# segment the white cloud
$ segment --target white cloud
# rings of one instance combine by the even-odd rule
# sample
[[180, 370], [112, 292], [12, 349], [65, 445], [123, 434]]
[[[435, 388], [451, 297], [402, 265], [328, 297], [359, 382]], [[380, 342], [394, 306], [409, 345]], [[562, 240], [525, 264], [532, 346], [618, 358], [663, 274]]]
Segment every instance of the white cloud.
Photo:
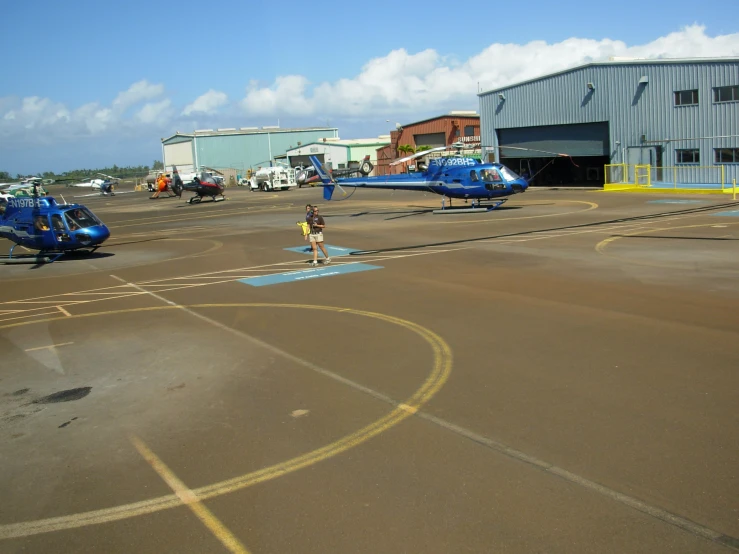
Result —
[[135, 115], [135, 119], [140, 122], [147, 125], [156, 124], [164, 124], [171, 118], [172, 112], [170, 99], [166, 99], [155, 103], [146, 103]]
[[226, 104], [228, 100], [225, 93], [210, 89], [190, 104], [186, 106], [182, 113], [182, 115], [188, 116], [196, 113], [211, 114], [215, 113], [218, 108]]
[[132, 106], [141, 102], [161, 96], [164, 92], [164, 84], [151, 84], [146, 80], [142, 80], [133, 84], [125, 91], [119, 93], [112, 103], [112, 108], [121, 112]]
[[39, 143], [49, 143], [88, 136], [95, 136], [114, 131], [130, 130], [134, 127], [161, 125], [170, 122], [173, 114], [170, 99], [146, 103], [130, 117], [125, 115], [126, 110], [150, 99], [161, 96], [164, 91], [164, 84], [151, 84], [144, 80], [133, 84], [127, 90], [120, 92], [108, 107], [95, 102], [87, 103], [73, 109], [47, 98], [32, 96], [23, 98], [5, 97], [0, 99], [0, 137]]
[[334, 117], [373, 117], [373, 113], [391, 111], [410, 115], [457, 105], [476, 107], [478, 88], [488, 90], [593, 61], [607, 60], [611, 56], [647, 58], [712, 57], [739, 55], [739, 33], [714, 37], [707, 36], [704, 26], [692, 25], [643, 45], [629, 46], [622, 41], [572, 38], [551, 45], [541, 40], [522, 44], [493, 44], [461, 64], [451, 64], [433, 49], [411, 54], [403, 49], [392, 51], [386, 56], [372, 60], [363, 67], [361, 73], [354, 78], [321, 83], [311, 88], [306, 77], [295, 75], [280, 77], [269, 87], [259, 87], [251, 83], [241, 104], [246, 113], [255, 116], [294, 115], [328, 115]]
[[606, 60], [611, 56], [655, 58], [739, 56], [739, 33], [712, 37], [706, 34], [704, 26], [693, 25], [641, 45], [628, 45], [622, 41], [573, 38], [550, 44], [543, 41], [532, 41], [524, 44], [494, 43], [463, 62], [450, 61], [434, 49], [412, 53], [402, 48], [368, 61], [357, 76], [329, 82], [311, 83], [309, 75], [279, 75], [269, 87], [253, 81], [248, 84], [244, 98], [230, 104], [226, 93], [211, 89], [181, 108], [165, 96], [165, 85], [141, 80], [119, 93], [109, 106], [94, 102], [74, 108], [41, 96], [17, 97], [0, 97], [0, 144], [33, 143], [55, 144], [84, 137], [111, 136], [163, 136], [152, 131], [173, 132], [176, 124], [185, 129], [199, 127], [232, 126], [231, 120], [218, 113], [231, 106], [254, 118], [288, 116], [294, 120], [328, 118], [338, 125], [341, 120], [376, 120], [378, 115], [392, 114], [409, 118], [444, 110], [477, 108], [477, 89], [487, 90], [597, 60]]

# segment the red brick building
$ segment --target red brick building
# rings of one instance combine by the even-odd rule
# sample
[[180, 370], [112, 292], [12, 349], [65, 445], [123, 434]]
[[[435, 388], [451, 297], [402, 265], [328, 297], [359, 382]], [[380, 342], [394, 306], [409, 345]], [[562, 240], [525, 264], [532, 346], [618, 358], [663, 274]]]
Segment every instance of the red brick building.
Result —
[[429, 119], [400, 126], [390, 133], [391, 141], [390, 145], [377, 149], [377, 166], [375, 170], [376, 175], [384, 175], [403, 171], [403, 166], [389, 166], [390, 162], [407, 154], [399, 152], [398, 148], [407, 144], [415, 150], [422, 146], [428, 146], [432, 148], [440, 146], [449, 146], [456, 142], [463, 142], [471, 149], [480, 149], [480, 116], [474, 112], [467, 111], [453, 112], [448, 114]]

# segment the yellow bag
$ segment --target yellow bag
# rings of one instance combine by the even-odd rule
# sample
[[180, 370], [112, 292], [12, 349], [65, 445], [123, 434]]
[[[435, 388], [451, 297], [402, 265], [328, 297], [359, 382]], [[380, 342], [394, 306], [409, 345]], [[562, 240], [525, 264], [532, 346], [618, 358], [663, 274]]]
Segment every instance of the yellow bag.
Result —
[[296, 223], [301, 229], [302, 236], [306, 236], [310, 234], [310, 231], [308, 223], [304, 222], [298, 222]]

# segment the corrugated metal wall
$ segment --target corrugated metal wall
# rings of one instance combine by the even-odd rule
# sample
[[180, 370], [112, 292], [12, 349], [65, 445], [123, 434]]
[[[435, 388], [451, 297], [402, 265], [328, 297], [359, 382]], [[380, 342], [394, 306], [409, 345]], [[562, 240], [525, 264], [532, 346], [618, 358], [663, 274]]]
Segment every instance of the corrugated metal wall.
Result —
[[305, 144], [327, 138], [334, 138], [337, 134], [336, 130], [299, 130], [280, 132], [262, 132], [243, 134], [202, 135], [196, 134], [193, 140], [194, 146], [195, 162], [200, 166], [210, 167], [219, 169], [232, 168], [241, 170], [269, 165], [269, 161], [276, 156], [283, 155], [291, 148], [297, 146], [298, 142]]
[[[642, 146], [642, 136], [647, 142], [668, 139], [695, 139], [676, 142], [653, 142], [663, 147], [663, 166], [674, 166], [676, 161], [675, 149], [694, 148], [700, 149], [700, 166], [715, 165], [714, 148], [738, 148], [738, 138], [695, 140], [700, 137], [710, 137], [739, 134], [739, 102], [713, 103], [713, 87], [739, 85], [739, 61], [690, 61], [677, 63], [630, 63], [594, 64], [530, 82], [480, 94], [481, 131], [483, 147], [498, 147], [496, 129], [546, 125], [560, 125], [606, 121], [610, 124], [611, 163], [621, 163], [627, 147]], [[699, 105], [674, 106], [674, 91], [699, 89]], [[729, 180], [738, 176], [737, 165], [726, 165]], [[648, 77], [648, 84], [638, 84], [642, 77]], [[588, 91], [587, 83], [593, 83], [594, 90]], [[498, 98], [503, 93], [505, 100]]]

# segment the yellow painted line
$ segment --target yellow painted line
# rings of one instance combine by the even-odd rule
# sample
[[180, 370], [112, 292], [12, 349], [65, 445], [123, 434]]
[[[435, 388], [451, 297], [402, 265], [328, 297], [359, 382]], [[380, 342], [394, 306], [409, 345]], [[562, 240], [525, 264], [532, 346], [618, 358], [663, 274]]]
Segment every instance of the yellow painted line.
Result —
[[[432, 331], [415, 323], [383, 314], [347, 308], [297, 304], [248, 303], [227, 303], [221, 304], [173, 305], [125, 309], [73, 315], [73, 319], [132, 313], [141, 313], [168, 310], [215, 308], [272, 308], [312, 310], [350, 313], [397, 325], [415, 333], [431, 347], [433, 355], [432, 371], [418, 390], [402, 403], [397, 403], [390, 413], [370, 424], [325, 446], [274, 465], [192, 490], [193, 494], [201, 501], [236, 491], [297, 471], [333, 457], [364, 443], [412, 416], [442, 388], [451, 373], [452, 365], [452, 350], [441, 337]], [[173, 494], [118, 506], [34, 521], [29, 521], [0, 525], [0, 540], [22, 537], [121, 520], [180, 506], [182, 501]], [[0, 330], [34, 324], [68, 319], [64, 317], [53, 317], [48, 319], [0, 325]]]
[[129, 439], [143, 457], [175, 493], [182, 503], [189, 507], [201, 521], [221, 542], [229, 551], [238, 554], [250, 554], [244, 546], [230, 531], [198, 498], [171, 470], [142, 440], [132, 435]]
[[65, 309], [62, 306], [58, 305], [55, 307], [62, 313], [68, 317], [71, 317], [71, 314]]
[[[43, 312], [39, 313], [36, 313], [25, 315], [14, 317], [3, 317], [0, 322], [11, 321], [22, 319], [27, 319], [36, 317], [40, 317], [50, 315], [54, 315], [58, 312]], [[45, 307], [44, 309], [49, 309], [49, 307]], [[40, 321], [47, 321], [45, 320], [37, 320]], [[9, 325], [14, 325], [13, 323]]]
[[25, 352], [29, 352], [48, 349], [57, 348], [63, 346], [74, 344], [74, 342], [67, 342], [63, 343], [55, 344], [44, 346], [25, 349]]

